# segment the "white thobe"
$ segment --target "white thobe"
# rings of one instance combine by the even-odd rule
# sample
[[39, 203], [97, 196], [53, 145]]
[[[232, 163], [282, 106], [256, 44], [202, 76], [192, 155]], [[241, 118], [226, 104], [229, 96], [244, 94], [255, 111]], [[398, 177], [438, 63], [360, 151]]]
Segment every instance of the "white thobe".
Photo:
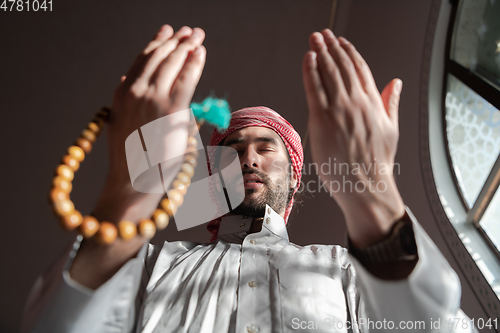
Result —
[[[468, 318], [460, 309], [460, 282], [456, 274], [408, 209], [408, 214], [412, 220], [419, 260], [416, 266], [408, 278], [395, 281], [379, 280], [341, 246], [321, 245], [300, 246], [290, 242], [283, 218], [267, 206], [261, 232], [248, 234], [252, 218], [230, 216], [222, 219], [218, 239], [215, 243], [203, 244], [182, 241], [166, 242], [161, 246], [146, 245], [136, 257], [131, 259], [109, 280], [95, 291], [83, 287], [70, 278], [68, 270], [79, 246], [78, 240], [72, 250], [35, 283], [26, 308], [25, 317], [25, 331], [58, 333], [127, 332], [157, 333], [176, 332], [208, 333], [237, 332], [242, 333], [265, 332], [364, 332], [385, 331], [456, 332], [465, 325], [459, 325], [455, 330], [446, 323], [460, 319], [468, 322]], [[472, 332], [471, 325], [462, 332]]]

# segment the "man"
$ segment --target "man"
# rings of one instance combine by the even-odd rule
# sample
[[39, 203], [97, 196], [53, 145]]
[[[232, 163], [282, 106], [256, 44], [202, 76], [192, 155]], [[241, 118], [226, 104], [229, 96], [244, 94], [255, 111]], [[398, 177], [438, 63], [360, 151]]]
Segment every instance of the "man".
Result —
[[[293, 204], [293, 196], [300, 184], [303, 157], [300, 138], [291, 125], [277, 113], [262, 106], [235, 111], [228, 132], [212, 134], [211, 144], [231, 147], [237, 151], [243, 173], [245, 196], [243, 203], [225, 217], [208, 225], [215, 237], [212, 243], [168, 242], [158, 247], [145, 247], [146, 240], [139, 237], [127, 242], [119, 240], [110, 246], [100, 246], [90, 241], [79, 243], [35, 285], [27, 307], [25, 331], [42, 332], [290, 332], [296, 331], [347, 332], [400, 331], [406, 329], [421, 331], [455, 331], [445, 323], [451, 318], [468, 319], [460, 309], [460, 283], [456, 275], [403, 203], [392, 176], [371, 171], [361, 175], [350, 173], [348, 179], [354, 183], [385, 182], [386, 191], [338, 192], [332, 187], [342, 174], [319, 174], [345, 215], [352, 254], [340, 246], [313, 245], [301, 247], [289, 242], [285, 226]], [[309, 122], [312, 157], [318, 165], [333, 160], [343, 163], [365, 165], [385, 164], [393, 167], [398, 137], [397, 113], [401, 82], [395, 79], [379, 94], [367, 65], [350, 43], [334, 36], [329, 29], [310, 35], [311, 49], [304, 58], [303, 75], [309, 110]], [[115, 94], [108, 132], [110, 151], [110, 173], [94, 214], [101, 220], [115, 221], [126, 220], [136, 221], [151, 215], [162, 195], [138, 193], [133, 190], [125, 161], [124, 142], [129, 134], [144, 124], [166, 115], [174, 122], [188, 122], [179, 111], [187, 108], [204, 66], [203, 30], [184, 27], [175, 34], [170, 26], [164, 26], [137, 59]], [[167, 149], [172, 156], [187, 141], [187, 129], [181, 129]], [[221, 153], [217, 161], [221, 167], [229, 157]]]

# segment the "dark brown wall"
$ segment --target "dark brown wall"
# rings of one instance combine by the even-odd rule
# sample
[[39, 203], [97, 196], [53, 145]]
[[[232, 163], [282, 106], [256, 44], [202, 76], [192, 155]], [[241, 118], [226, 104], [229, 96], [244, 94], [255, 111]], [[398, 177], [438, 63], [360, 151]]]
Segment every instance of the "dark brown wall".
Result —
[[[195, 97], [201, 99], [213, 91], [219, 96], [226, 94], [233, 109], [256, 105], [266, 105], [278, 111], [293, 124], [301, 135], [306, 134], [307, 110], [301, 80], [301, 59], [308, 46], [307, 38], [310, 33], [329, 26], [331, 0], [245, 1], [95, 1], [53, 1], [53, 12], [19, 13], [0, 12], [0, 97], [0, 109], [2, 113], [2, 229], [0, 247], [2, 261], [0, 309], [0, 332], [15, 332], [20, 322], [23, 303], [36, 276], [56, 257], [72, 237], [61, 230], [51, 214], [46, 199], [53, 172], [63, 153], [101, 105], [110, 104], [113, 91], [135, 57], [161, 24], [168, 23], [178, 30], [182, 25], [201, 26], [206, 32], [207, 64]], [[397, 160], [401, 165], [401, 173], [397, 179], [403, 198], [446, 256], [450, 257], [434, 223], [423, 189], [417, 150], [418, 96], [422, 50], [431, 0], [399, 1], [340, 0], [334, 30], [346, 35], [358, 48], [371, 66], [380, 89], [393, 77], [400, 77], [404, 82], [401, 110], [401, 139]], [[290, 239], [299, 244], [322, 243], [344, 243], [345, 230], [339, 209], [324, 191], [307, 197], [296, 215], [291, 218]], [[103, 182], [107, 165], [107, 147], [102, 137], [77, 174], [72, 197], [78, 208], [86, 214], [91, 211]], [[179, 233], [173, 223], [154, 241], [185, 239], [203, 241], [210, 237], [203, 226]], [[466, 283], [463, 280], [463, 309], [472, 317], [484, 316]], [[201, 132], [206, 139], [210, 129], [204, 128]], [[306, 147], [306, 163], [311, 161]]]

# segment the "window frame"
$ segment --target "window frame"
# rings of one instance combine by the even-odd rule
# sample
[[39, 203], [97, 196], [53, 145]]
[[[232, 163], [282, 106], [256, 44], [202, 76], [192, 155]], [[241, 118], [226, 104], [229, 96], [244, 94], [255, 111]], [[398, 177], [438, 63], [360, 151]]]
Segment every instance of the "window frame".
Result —
[[[456, 189], [451, 170], [445, 164], [449, 165], [446, 152], [443, 129], [443, 94], [444, 66], [446, 54], [446, 44], [453, 4], [451, 0], [432, 0], [430, 6], [427, 27], [425, 33], [421, 64], [421, 74], [419, 87], [419, 132], [418, 149], [421, 174], [427, 201], [435, 223], [438, 228], [440, 235], [433, 235], [443, 241], [454, 263], [454, 267], [461, 279], [462, 286], [467, 286], [479, 303], [483, 312], [489, 318], [500, 318], [500, 300], [493, 285], [489, 283], [492, 277], [500, 276], [500, 263], [485, 243], [484, 239], [473, 225], [465, 223], [467, 214], [462, 200], [459, 193]], [[483, 269], [485, 265], [489, 270], [489, 277]]]
[[464, 208], [467, 212], [467, 218], [466, 223], [472, 223], [478, 231], [499, 261], [500, 261], [500, 253], [498, 248], [494, 244], [486, 232], [480, 225], [481, 219], [492, 200], [495, 193], [499, 190], [500, 180], [500, 153], [497, 158], [478, 195], [472, 207], [468, 206], [454, 170], [450, 152], [447, 132], [446, 111], [445, 101], [447, 92], [448, 76], [450, 74], [454, 76], [465, 85], [483, 98], [495, 107], [500, 110], [500, 89], [496, 88], [478, 75], [453, 60], [451, 55], [454, 35], [460, 6], [464, 0], [455, 0], [450, 2], [452, 6], [446, 37], [445, 51], [444, 56], [444, 66], [442, 91], [443, 95], [441, 108], [442, 112], [442, 130], [445, 146], [449, 171], [455, 184], [455, 187], [462, 201]]

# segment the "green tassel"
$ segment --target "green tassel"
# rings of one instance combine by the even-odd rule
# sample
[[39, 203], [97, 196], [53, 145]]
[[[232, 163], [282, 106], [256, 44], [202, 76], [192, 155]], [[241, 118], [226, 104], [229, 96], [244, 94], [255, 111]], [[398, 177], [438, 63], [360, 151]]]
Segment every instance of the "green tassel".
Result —
[[197, 118], [198, 122], [202, 121], [206, 121], [217, 128], [219, 130], [224, 130], [228, 128], [230, 121], [231, 117], [230, 108], [228, 102], [224, 99], [219, 99], [210, 97], [206, 97], [202, 103], [191, 103], [190, 107], [193, 111], [195, 117]]

